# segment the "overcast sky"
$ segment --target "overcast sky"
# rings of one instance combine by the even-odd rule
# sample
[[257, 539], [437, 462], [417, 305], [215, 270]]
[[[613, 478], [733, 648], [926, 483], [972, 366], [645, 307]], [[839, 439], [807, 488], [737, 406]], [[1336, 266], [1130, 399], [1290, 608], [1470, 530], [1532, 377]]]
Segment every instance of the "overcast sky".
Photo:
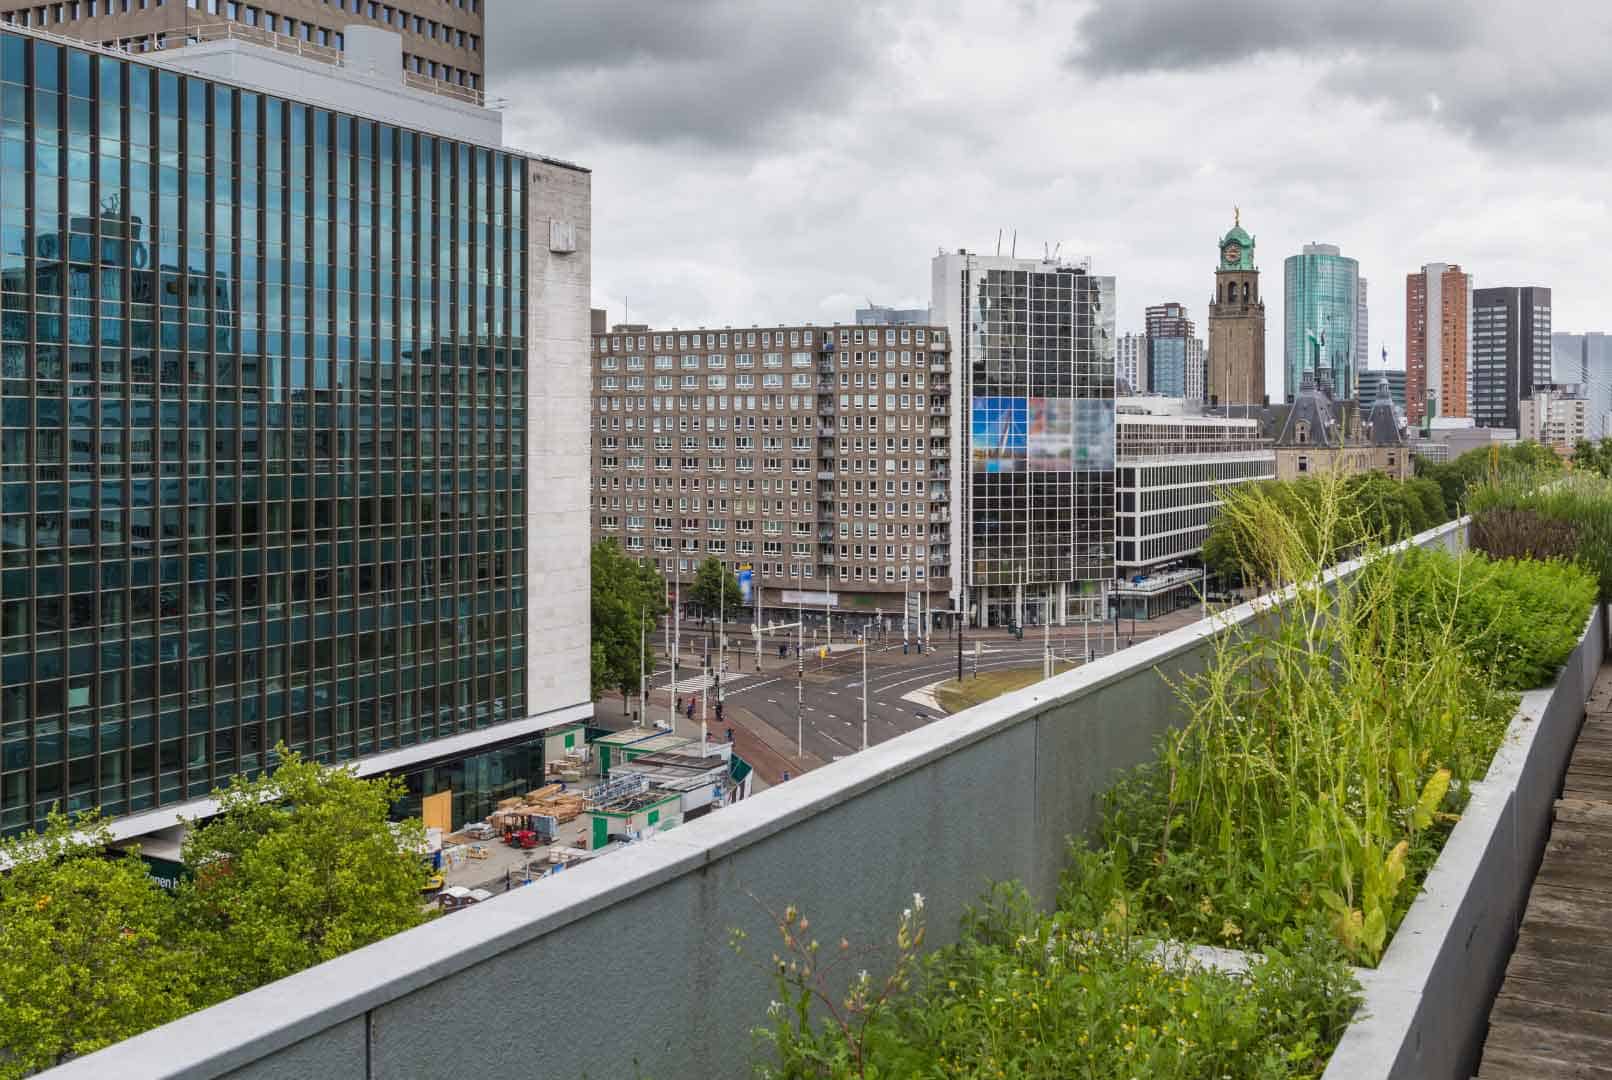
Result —
[[1018, 254], [1038, 255], [1051, 244], [1118, 278], [1119, 330], [1139, 329], [1146, 305], [1179, 299], [1204, 333], [1218, 238], [1240, 205], [1244, 227], [1255, 235], [1267, 310], [1268, 386], [1281, 393], [1283, 259], [1311, 240], [1338, 243], [1371, 282], [1370, 353], [1403, 367], [1404, 276], [1428, 261], [1460, 262], [1482, 285], [1535, 284], [1553, 288], [1555, 328], [1612, 330], [1608, 161], [1612, 161], [1612, 3], [1607, 0], [1236, 0], [980, 0], [488, 0], [489, 91], [508, 100], [506, 142], [593, 169], [593, 304], [656, 326], [848, 321], [866, 299], [899, 307], [929, 304], [929, 261], [939, 248], [989, 252], [1016, 228]]

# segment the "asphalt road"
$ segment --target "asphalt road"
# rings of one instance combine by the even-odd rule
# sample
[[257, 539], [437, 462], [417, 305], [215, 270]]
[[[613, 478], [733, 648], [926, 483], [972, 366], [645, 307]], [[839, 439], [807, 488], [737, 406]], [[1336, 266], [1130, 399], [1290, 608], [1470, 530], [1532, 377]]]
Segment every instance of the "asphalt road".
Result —
[[[808, 641], [804, 677], [799, 680], [801, 703], [797, 727], [797, 673], [793, 653], [785, 661], [763, 651], [761, 674], [754, 673], [754, 650], [745, 651], [741, 664], [730, 655], [724, 690], [725, 699], [784, 737], [770, 740], [793, 753], [798, 735], [803, 738], [806, 758], [827, 762], [859, 750], [863, 736], [862, 656], [855, 650], [834, 654], [828, 661], [820, 660]], [[868, 657], [867, 740], [871, 746], [910, 731], [941, 715], [940, 711], [903, 698], [912, 691], [956, 676], [956, 638], [938, 634], [928, 654], [903, 653], [899, 637], [873, 648]], [[965, 633], [964, 675], [975, 670], [974, 642], [980, 641], [979, 671], [1040, 665], [1043, 651], [1043, 635], [1032, 627], [1020, 642], [1001, 632]], [[1060, 658], [1083, 658], [1087, 641], [1079, 628], [1065, 628], [1052, 633], [1053, 650]], [[1143, 640], [1196, 620], [1196, 610], [1137, 625], [1135, 640]], [[679, 686], [693, 692], [699, 681], [698, 667], [679, 667]], [[670, 685], [670, 671], [662, 668], [651, 683], [662, 692]], [[1089, 643], [1099, 656], [1113, 649], [1111, 625], [1105, 650], [1098, 646], [1095, 628]], [[684, 635], [684, 657], [694, 658], [690, 635]], [[1126, 619], [1121, 644], [1130, 636], [1130, 622]]]

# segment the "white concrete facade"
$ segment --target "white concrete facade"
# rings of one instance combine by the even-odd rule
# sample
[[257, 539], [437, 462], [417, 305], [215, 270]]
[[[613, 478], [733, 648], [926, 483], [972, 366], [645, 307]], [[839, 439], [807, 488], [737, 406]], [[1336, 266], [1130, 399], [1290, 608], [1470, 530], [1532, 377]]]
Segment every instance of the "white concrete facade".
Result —
[[528, 329], [526, 468], [527, 482], [526, 711], [528, 718], [591, 701], [590, 547], [591, 259], [591, 173], [570, 166], [534, 159], [528, 162]]
[[[360, 66], [331, 64], [234, 38], [195, 43], [141, 55], [141, 59], [215, 79], [372, 119], [494, 148], [502, 148], [502, 113], [443, 95], [408, 89], [402, 81], [400, 37], [394, 33], [355, 25], [346, 32], [367, 31], [365, 42], [369, 47]], [[370, 59], [390, 46], [392, 52], [391, 65]]]

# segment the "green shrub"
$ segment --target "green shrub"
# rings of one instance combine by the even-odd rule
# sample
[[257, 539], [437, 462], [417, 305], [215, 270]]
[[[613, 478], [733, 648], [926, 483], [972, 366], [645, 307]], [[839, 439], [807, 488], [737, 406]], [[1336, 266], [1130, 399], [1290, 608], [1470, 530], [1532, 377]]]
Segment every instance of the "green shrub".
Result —
[[[911, 945], [921, 928], [921, 915], [910, 909], [897, 932], [897, 953], [890, 975], [856, 977], [843, 995], [820, 983], [817, 966], [798, 952], [803, 918], [779, 925], [785, 949], [773, 966], [777, 993], [767, 1025], [756, 1030], [772, 1059], [758, 1068], [758, 1076], [781, 1078], [1023, 1078], [1236, 1077], [1269, 1080], [1318, 1076], [1359, 1001], [1358, 986], [1327, 935], [1296, 933], [1263, 954], [1246, 976], [1222, 973], [1160, 956], [1154, 943], [1137, 938], [1122, 910], [1112, 908], [1093, 921], [1069, 911], [1040, 915], [1017, 884], [997, 885], [983, 908], [965, 917], [961, 941], [914, 964]], [[886, 995], [883, 988], [910, 978], [911, 987]]]
[[1612, 481], [1591, 473], [1575, 473], [1543, 482], [1528, 478], [1506, 480], [1473, 488], [1467, 501], [1474, 514], [1500, 509], [1529, 510], [1547, 519], [1565, 523], [1573, 528], [1577, 543], [1574, 561], [1596, 576], [1599, 586], [1599, 598], [1604, 602], [1612, 601]]
[[1415, 550], [1396, 562], [1396, 590], [1408, 619], [1447, 618], [1452, 636], [1477, 668], [1487, 673], [1498, 687], [1518, 690], [1535, 688], [1550, 682], [1577, 644], [1597, 594], [1597, 584], [1591, 573], [1571, 563], [1508, 559], [1495, 561], [1476, 553], [1458, 557], [1446, 553]]

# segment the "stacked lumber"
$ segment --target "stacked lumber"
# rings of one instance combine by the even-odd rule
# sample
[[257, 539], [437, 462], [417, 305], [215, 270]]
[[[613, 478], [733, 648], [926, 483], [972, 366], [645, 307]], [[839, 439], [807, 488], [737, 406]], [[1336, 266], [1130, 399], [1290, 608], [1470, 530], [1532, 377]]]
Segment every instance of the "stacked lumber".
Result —
[[527, 804], [527, 813], [537, 813], [553, 816], [557, 822], [563, 824], [574, 820], [585, 810], [585, 800], [578, 794], [558, 793]]
[[526, 793], [522, 800], [528, 804], [538, 803], [557, 795], [562, 791], [562, 785], [555, 783]]

